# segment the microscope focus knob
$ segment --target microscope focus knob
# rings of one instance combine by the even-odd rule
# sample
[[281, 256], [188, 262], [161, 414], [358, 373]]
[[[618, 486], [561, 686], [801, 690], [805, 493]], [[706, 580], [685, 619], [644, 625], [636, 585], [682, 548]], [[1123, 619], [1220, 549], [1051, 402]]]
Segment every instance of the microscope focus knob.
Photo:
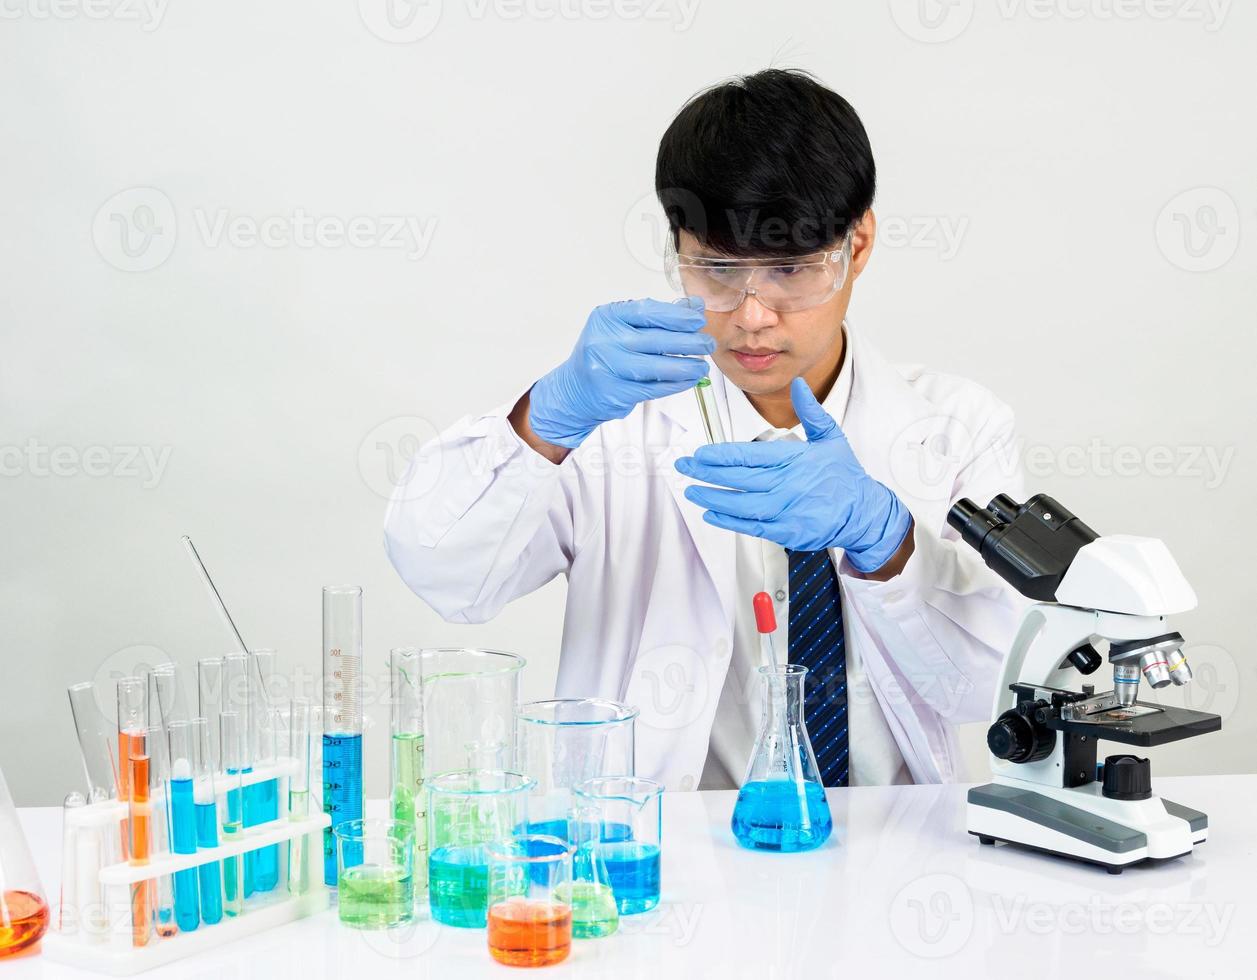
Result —
[[1131, 754], [1109, 755], [1104, 762], [1102, 792], [1104, 797], [1126, 801], [1145, 800], [1151, 798], [1151, 785], [1150, 762], [1148, 758], [1141, 758]]
[[[1002, 713], [988, 729], [987, 738], [988, 748], [996, 758], [1016, 763], [1025, 763], [1039, 760], [1049, 755], [1055, 745], [1055, 732], [1034, 722], [1032, 718], [1014, 709]], [[1033, 712], [1033, 705], [1028, 709]]]

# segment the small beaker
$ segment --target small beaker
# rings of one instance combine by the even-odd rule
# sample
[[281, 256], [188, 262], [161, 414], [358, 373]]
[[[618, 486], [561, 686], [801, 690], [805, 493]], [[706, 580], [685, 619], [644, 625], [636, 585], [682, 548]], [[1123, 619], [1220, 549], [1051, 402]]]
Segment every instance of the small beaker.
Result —
[[519, 698], [520, 674], [525, 663], [522, 657], [501, 651], [458, 648], [434, 648], [421, 650], [424, 751], [425, 776], [457, 770], [510, 768], [515, 758], [515, 714]]
[[757, 668], [763, 682], [762, 723], [732, 815], [732, 830], [739, 843], [746, 848], [788, 852], [806, 851], [821, 846], [832, 832], [832, 820], [815, 757], [804, 722], [803, 693], [807, 668], [796, 663]]
[[528, 795], [534, 785], [532, 780], [518, 772], [498, 770], [464, 770], [444, 773], [425, 779], [428, 796], [428, 876], [430, 909], [434, 920], [450, 925], [471, 928], [483, 928], [486, 924], [488, 889], [487, 844], [512, 836], [526, 828]]
[[560, 897], [571, 882], [573, 849], [564, 839], [546, 835], [526, 834], [493, 842], [488, 845], [488, 889], [487, 940], [490, 954], [497, 961], [510, 966], [535, 967], [558, 963], [569, 956], [572, 937], [572, 907]]
[[631, 775], [635, 774], [634, 727], [639, 710], [613, 701], [598, 699], [552, 699], [520, 705], [517, 715], [518, 769], [537, 781], [530, 804], [530, 834], [548, 835], [568, 839], [568, 819], [571, 808], [571, 788], [583, 782], [602, 775]]
[[[37, 942], [49, 927], [50, 911], [9, 790], [2, 771], [0, 771], [0, 958], [28, 947]], [[63, 874], [68, 874], [73, 869], [63, 869]]]
[[361, 929], [383, 929], [412, 921], [414, 910], [413, 883], [413, 826], [399, 821], [367, 819], [341, 822], [334, 829], [337, 854], [337, 899], [340, 922], [350, 927]]
[[575, 811], [583, 825], [572, 832], [582, 840], [598, 840], [591, 848], [604, 869], [620, 915], [635, 914], [654, 908], [660, 899], [661, 830], [661, 801], [663, 786], [655, 781], [641, 777], [605, 776], [586, 781], [573, 789]]

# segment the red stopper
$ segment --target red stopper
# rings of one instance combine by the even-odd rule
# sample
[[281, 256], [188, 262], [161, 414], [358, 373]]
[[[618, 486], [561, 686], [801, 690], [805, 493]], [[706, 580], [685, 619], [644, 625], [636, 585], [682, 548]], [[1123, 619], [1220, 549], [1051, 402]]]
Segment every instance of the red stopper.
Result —
[[777, 627], [773, 603], [769, 593], [761, 591], [754, 596], [753, 604], [757, 628], [761, 634], [774, 632]]

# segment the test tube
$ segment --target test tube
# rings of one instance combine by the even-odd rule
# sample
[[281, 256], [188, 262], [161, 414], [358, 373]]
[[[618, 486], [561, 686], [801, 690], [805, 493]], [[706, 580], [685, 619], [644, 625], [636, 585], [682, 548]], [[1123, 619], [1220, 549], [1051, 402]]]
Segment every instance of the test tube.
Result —
[[[323, 684], [324, 688], [323, 781], [323, 807], [331, 816], [331, 826], [324, 832], [324, 881], [330, 888], [337, 884], [337, 851], [333, 828], [341, 822], [361, 819], [363, 811], [362, 756], [363, 709], [362, 704], [362, 589], [358, 586], [332, 586], [323, 588]], [[353, 867], [354, 849], [348, 844], [347, 864]]]
[[[238, 769], [243, 776], [253, 771], [252, 753], [255, 743], [251, 717], [257, 707], [250, 697], [256, 693], [256, 686], [252, 678], [250, 657], [241, 651], [223, 656], [223, 689], [222, 694], [223, 714], [230, 710], [239, 716], [241, 742]], [[241, 897], [245, 899], [250, 897], [254, 890], [256, 851], [250, 851], [243, 854], [242, 863]], [[241, 829], [247, 825], [252, 813], [253, 784], [246, 785], [242, 785], [239, 793]]]
[[116, 796], [118, 789], [110, 753], [110, 744], [113, 738], [108, 719], [98, 705], [95, 686], [92, 682], [83, 682], [68, 687], [67, 692], [87, 782], [86, 797], [94, 802]]
[[[119, 797], [128, 803], [126, 852], [129, 862], [134, 865], [147, 864], [149, 859], [151, 807], [149, 785], [150, 761], [145, 744], [147, 688], [143, 677], [122, 677], [117, 684]], [[140, 880], [131, 886], [130, 902], [132, 922], [132, 945], [146, 946], [151, 936], [152, 914], [152, 880]]]
[[[245, 762], [245, 729], [243, 716], [235, 710], [225, 710], [220, 714], [221, 754], [227, 788], [221, 826], [223, 844], [230, 843], [241, 835], [243, 826], [242, 779]], [[222, 861], [224, 910], [229, 917], [242, 914], [245, 882], [242, 855], [234, 855]]]
[[198, 663], [198, 716], [204, 719], [208, 728], [209, 752], [208, 764], [211, 770], [221, 770], [219, 716], [224, 707], [223, 700], [223, 676], [224, 668], [223, 657], [202, 658]]
[[[196, 749], [194, 728], [189, 721], [179, 720], [170, 722], [167, 728], [170, 766], [169, 796], [172, 852], [179, 854], [196, 853], [197, 839], [194, 786]], [[197, 869], [187, 869], [174, 873], [174, 903], [175, 919], [179, 929], [185, 932], [195, 930], [199, 924]]]
[[[152, 725], [145, 729], [145, 742], [149, 757], [149, 772], [151, 815], [150, 859], [160, 860], [172, 851], [171, 828], [170, 765], [164, 730], [160, 726]], [[176, 934], [178, 930], [174, 907], [173, 878], [169, 873], [152, 879], [152, 887], [155, 931], [160, 938], [167, 938]]]
[[[258, 649], [251, 652], [252, 670], [248, 672], [247, 685], [249, 736], [251, 744], [250, 765], [258, 767], [273, 766], [276, 757], [275, 726], [270, 703], [269, 690], [273, 680], [275, 651], [271, 649]], [[243, 805], [244, 828], [250, 827], [277, 819], [279, 814], [279, 787], [277, 778], [252, 783], [244, 788]], [[245, 854], [246, 893], [272, 891], [278, 883], [279, 859], [279, 845], [269, 845]]]
[[[310, 767], [310, 701], [305, 698], [293, 698], [290, 704], [288, 754], [295, 762], [295, 768], [289, 779], [288, 802], [288, 819], [295, 822], [307, 819], [310, 811], [309, 787]], [[288, 892], [294, 895], [304, 894], [309, 888], [309, 863], [306, 847], [309, 836], [304, 834], [290, 839], [288, 845]]]
[[390, 770], [392, 779], [391, 804], [393, 819], [413, 828], [415, 890], [420, 893], [427, 887], [426, 802], [423, 788], [424, 763], [422, 661], [421, 651], [416, 648], [395, 648], [390, 655], [391, 714]]
[[62, 875], [57, 930], [63, 933], [76, 931], [80, 918], [80, 900], [78, 896], [79, 875], [77, 865], [77, 829], [73, 824], [73, 813], [87, 804], [82, 792], [73, 791], [64, 798], [63, 806]]
[[[198, 717], [191, 721], [196, 749], [193, 792], [196, 828], [196, 846], [201, 849], [218, 847], [217, 809], [214, 781], [213, 752], [210, 739], [210, 728], [206, 718]], [[222, 880], [220, 862], [208, 862], [197, 867], [199, 908], [200, 918], [207, 925], [217, 924], [222, 918]]]
[[726, 438], [716, 402], [714, 392], [709, 378], [705, 377], [696, 382], [695, 389], [704, 431], [708, 442], [713, 444], [726, 442]]

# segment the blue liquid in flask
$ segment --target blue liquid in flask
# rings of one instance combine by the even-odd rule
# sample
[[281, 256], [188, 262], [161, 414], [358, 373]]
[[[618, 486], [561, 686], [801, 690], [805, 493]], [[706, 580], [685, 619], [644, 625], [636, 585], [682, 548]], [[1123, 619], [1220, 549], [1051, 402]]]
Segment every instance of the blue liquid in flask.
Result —
[[801, 783], [786, 779], [748, 782], [740, 791], [732, 816], [732, 830], [739, 843], [746, 848], [784, 852], [796, 852], [814, 849], [824, 843], [832, 833], [832, 820], [822, 786], [809, 780]]
[[[324, 883], [333, 888], [337, 883], [337, 864], [336, 845], [333, 828], [343, 822], [362, 819], [363, 809], [362, 764], [362, 736], [358, 734], [324, 734], [323, 739], [323, 755], [324, 811], [331, 815], [331, 826], [324, 831]], [[362, 863], [361, 845], [347, 845], [345, 851], [345, 863], [348, 868]]]
[[598, 853], [601, 858], [620, 914], [632, 914], [648, 911], [658, 904], [660, 896], [660, 849], [657, 845], [628, 840], [602, 843], [598, 846]]

